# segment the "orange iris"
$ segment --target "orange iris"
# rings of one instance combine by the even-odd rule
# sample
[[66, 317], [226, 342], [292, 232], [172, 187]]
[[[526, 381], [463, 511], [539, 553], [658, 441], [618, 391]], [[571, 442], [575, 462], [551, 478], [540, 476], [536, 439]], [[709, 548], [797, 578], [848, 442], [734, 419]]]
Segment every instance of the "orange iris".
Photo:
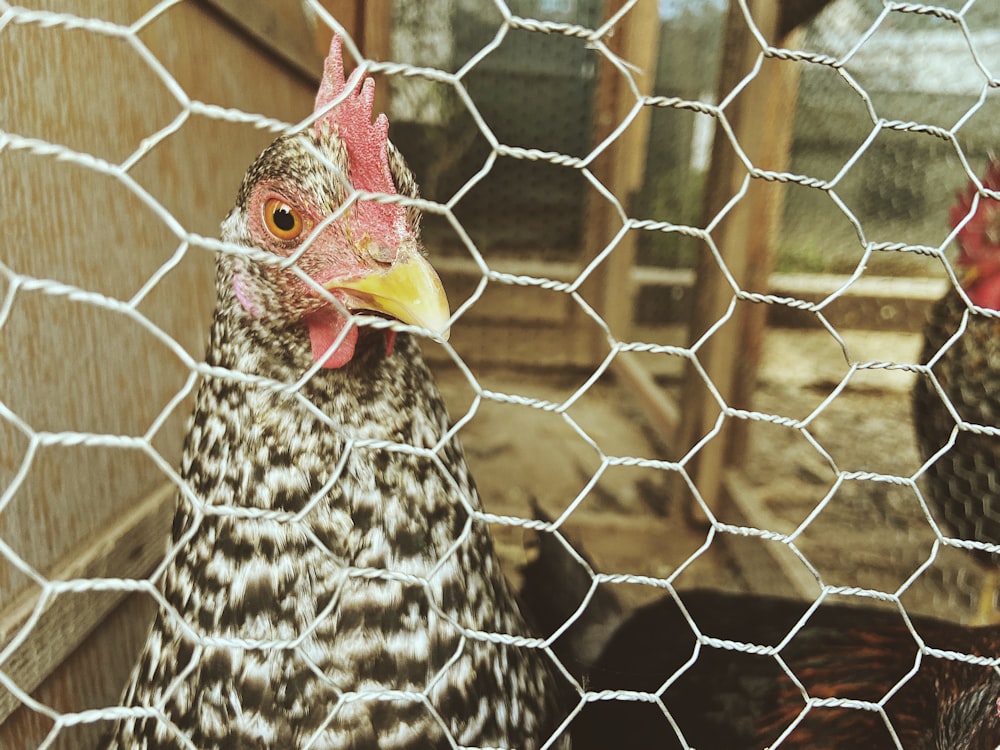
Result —
[[270, 198], [264, 204], [263, 211], [265, 225], [268, 231], [278, 239], [288, 241], [296, 238], [303, 232], [303, 221], [298, 211], [279, 198]]

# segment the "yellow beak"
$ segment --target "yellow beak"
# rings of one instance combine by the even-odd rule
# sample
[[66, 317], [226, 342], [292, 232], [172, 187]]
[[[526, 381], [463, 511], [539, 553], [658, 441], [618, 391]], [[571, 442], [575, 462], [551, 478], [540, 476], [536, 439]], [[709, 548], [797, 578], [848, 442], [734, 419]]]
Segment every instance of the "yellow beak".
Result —
[[332, 281], [325, 286], [329, 290], [345, 290], [356, 304], [348, 305], [355, 310], [369, 310], [387, 315], [403, 323], [424, 328], [447, 340], [449, 335], [448, 322], [450, 315], [449, 304], [439, 277], [428, 261], [414, 248], [404, 247], [399, 249], [393, 262], [387, 268], [373, 272], [357, 279]]

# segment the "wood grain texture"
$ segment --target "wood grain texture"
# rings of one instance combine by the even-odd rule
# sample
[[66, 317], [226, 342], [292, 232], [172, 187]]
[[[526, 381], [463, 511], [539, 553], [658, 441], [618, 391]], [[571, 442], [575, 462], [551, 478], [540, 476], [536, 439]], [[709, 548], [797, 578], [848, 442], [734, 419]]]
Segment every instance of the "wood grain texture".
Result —
[[[13, 273], [70, 285], [123, 302], [134, 300], [139, 317], [37, 290], [18, 289], [0, 331], [0, 400], [28, 429], [0, 418], [0, 489], [19, 481], [0, 509], [0, 536], [10, 551], [0, 555], [0, 619], [4, 630], [15, 629], [40, 590], [21, 569], [26, 566], [45, 576], [145, 576], [167, 533], [158, 510], [125, 534], [121, 522], [153, 499], [166, 478], [146, 450], [64, 441], [47, 444], [46, 433], [76, 432], [135, 437], [146, 435], [191, 374], [180, 357], [137, 318], [144, 315], [194, 360], [201, 359], [214, 296], [212, 252], [183, 242], [136, 192], [170, 213], [185, 231], [213, 237], [231, 205], [246, 165], [274, 136], [266, 130], [191, 113], [188, 101], [257, 113], [286, 122], [296, 122], [312, 110], [313, 84], [196, 2], [171, 7], [139, 32], [135, 43], [83, 29], [12, 23], [3, 29], [6, 64], [0, 68], [2, 128], [6, 134], [44, 141], [105, 160], [113, 170], [169, 124], [180, 127], [129, 166], [128, 179], [118, 179], [65, 159], [35, 154], [18, 146], [0, 149], [0, 219], [5, 227], [0, 262]], [[61, 595], [28, 641], [0, 669], [29, 691], [82, 640], [119, 596]], [[58, 693], [60, 710], [75, 711], [94, 704], [90, 686], [112, 686], [115, 695], [126, 680], [130, 660], [115, 660], [96, 676], [97, 654], [142, 637], [150, 621], [122, 616], [107, 620], [87, 643], [92, 654], [75, 654], [47, 682]], [[52, 4], [58, 10], [128, 25], [149, 10], [146, 0], [123, 0], [113, 4], [81, 1]], [[168, 465], [176, 464], [189, 404], [175, 403], [149, 443]], [[135, 296], [160, 268], [177, 261], [141, 301]], [[1, 747], [31, 747], [24, 742], [0, 740]], [[0, 282], [0, 295], [11, 290], [7, 280]], [[156, 70], [157, 64], [170, 73], [165, 81]], [[2, 715], [12, 708], [6, 695]]]
[[[203, 0], [206, 5], [222, 14], [227, 20], [250, 36], [258, 46], [267, 49], [307, 78], [317, 80], [329, 41], [328, 37], [326, 47], [321, 46], [319, 39], [324, 27], [300, 0], [270, 0], [266, 2], [248, 2], [244, 0]], [[316, 44], [308, 43], [315, 38]]]
[[[614, 336], [620, 340], [625, 338], [632, 317], [634, 296], [629, 277], [638, 244], [638, 233], [633, 231], [621, 238], [610, 256], [603, 261], [583, 287], [584, 294], [601, 314]], [[651, 110], [646, 107], [639, 111], [626, 130], [597, 157], [592, 168], [594, 175], [620, 202], [626, 213], [630, 212], [633, 194], [640, 189], [644, 177]], [[660, 26], [655, 2], [635, 5], [615, 26], [614, 33], [605, 39], [612, 52], [636, 68], [632, 76], [642, 95], [653, 94]], [[626, 76], [604, 56], [599, 62], [592, 143], [595, 147], [609, 137], [634, 110], [638, 102]], [[600, 255], [622, 226], [617, 207], [592, 189], [587, 195], [586, 224], [582, 252], [585, 263]], [[608, 354], [607, 338], [603, 331], [592, 331], [585, 321], [586, 313], [580, 308], [573, 310], [571, 324], [576, 336], [585, 335], [580, 344], [596, 364]], [[608, 0], [605, 4], [605, 17], [610, 18], [624, 6], [623, 0]]]
[[[723, 110], [742, 151], [757, 169], [781, 171], [787, 162], [797, 87], [797, 64], [766, 58], [754, 78], [743, 88], [744, 80], [756, 65], [763, 52], [738, 6], [733, 4], [727, 17], [717, 101], [725, 101], [734, 90], [740, 93]], [[723, 127], [716, 129], [703, 206], [703, 225], [712, 227], [712, 236], [727, 271], [741, 289], [759, 293], [770, 269], [781, 190], [761, 179], [752, 180], [742, 198], [715, 224], [722, 210], [742, 190], [749, 172], [733, 147]], [[763, 315], [751, 315], [752, 303], [744, 301], [699, 350], [698, 356], [715, 389], [728, 406], [745, 409], [756, 377], [755, 371], [763, 336]], [[723, 318], [734, 298], [734, 289], [710, 250], [705, 246], [697, 261], [695, 286], [699, 291], [692, 304], [689, 338], [692, 345]], [[721, 412], [717, 397], [709, 392], [701, 375], [689, 365], [682, 397], [685, 407], [678, 435], [679, 450], [684, 452], [713, 430]], [[707, 506], [715, 508], [724, 466], [731, 456], [733, 434], [741, 435], [730, 418], [690, 463], [689, 472]], [[749, 5], [755, 24], [765, 38], [774, 40], [778, 26], [778, 0], [757, 0]], [[691, 494], [678, 482], [678, 496]], [[748, 387], [739, 386], [745, 378]]]
[[[122, 674], [127, 675], [134, 663], [146, 635], [145, 623], [151, 622], [155, 608], [152, 600], [140, 593], [129, 596], [106, 617], [99, 630], [92, 632], [55, 672], [33, 692], [33, 697], [53, 711], [74, 712], [84, 708], [100, 708], [117, 704], [122, 688]], [[0, 747], [20, 750], [38, 747], [49, 734], [56, 731], [50, 750], [84, 750], [95, 747], [98, 739], [110, 727], [106, 722], [93, 720], [56, 728], [55, 721], [46, 714], [21, 705], [0, 727]], [[137, 628], [135, 623], [142, 623], [143, 627]]]
[[[5, 648], [15, 637], [19, 644], [2, 666], [4, 673], [24, 691], [31, 692], [53, 671], [124, 597], [122, 590], [95, 590], [69, 591], [51, 596], [32, 586], [5, 610], [0, 620], [0, 642]], [[84, 579], [121, 578], [139, 580], [146, 578], [163, 556], [166, 535], [173, 515], [175, 487], [166, 483], [142, 502], [117, 518], [99, 534], [84, 541], [57, 563], [47, 575], [48, 580], [62, 582]], [[16, 709], [20, 701], [10, 692], [0, 687], [0, 724]]]

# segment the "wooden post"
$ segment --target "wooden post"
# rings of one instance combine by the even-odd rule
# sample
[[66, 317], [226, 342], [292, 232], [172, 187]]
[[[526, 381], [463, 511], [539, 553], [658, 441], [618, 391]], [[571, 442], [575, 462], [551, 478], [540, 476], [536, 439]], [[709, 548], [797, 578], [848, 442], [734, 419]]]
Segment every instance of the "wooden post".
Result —
[[[794, 119], [798, 74], [797, 63], [767, 59], [754, 79], [724, 111], [742, 149], [756, 167], [779, 171], [786, 169]], [[763, 291], [772, 266], [774, 238], [778, 226], [781, 190], [774, 184], [755, 179], [746, 194], [712, 233], [723, 260], [742, 290]], [[726, 404], [747, 409], [755, 382], [763, 335], [764, 311], [749, 303], [739, 303], [732, 318], [698, 352], [699, 360]], [[721, 433], [701, 449], [687, 469], [709, 507], [716, 507], [724, 469], [734, 456], [743, 456], [746, 433], [735, 420], [729, 420]], [[731, 4], [727, 19], [717, 100], [722, 101], [745, 77], [761, 56], [761, 47], [751, 31], [737, 2]], [[699, 258], [689, 336], [692, 344], [724, 315], [735, 294], [707, 248]], [[722, 128], [717, 128], [704, 198], [703, 224], [711, 222], [740, 189], [748, 173]], [[715, 426], [720, 409], [694, 368], [688, 365], [682, 392], [683, 414], [678, 434], [678, 451], [685, 452]], [[748, 2], [755, 24], [767, 40], [777, 40], [780, 20], [778, 0], [752, 0]]]
[[[764, 106], [770, 128], [770, 138], [763, 140], [759, 157], [754, 158], [755, 164], [769, 170], [786, 171], [789, 165], [793, 136], [800, 69], [797, 63], [773, 63], [765, 68], [769, 77], [766, 86]], [[744, 289], [765, 294], [770, 288], [769, 281], [775, 262], [775, 245], [780, 229], [784, 204], [785, 186], [779, 183], [755, 186], [748, 196], [751, 215], [756, 217], [744, 244], [747, 259]], [[767, 306], [761, 304], [743, 305], [738, 318], [740, 329], [739, 340], [744, 341], [745, 353], [736, 357], [733, 366], [734, 375], [731, 403], [749, 409], [755, 388], [766, 329]], [[738, 465], [746, 459], [749, 422], [737, 421], [731, 426], [731, 436], [726, 449], [726, 464]], [[803, 34], [794, 30], [784, 42], [795, 48]]]
[[[633, 232], [624, 237], [612, 253], [589, 278], [584, 294], [594, 305], [617, 337], [624, 338], [632, 322], [633, 294], [629, 279], [636, 251], [637, 235]], [[639, 113], [628, 128], [593, 162], [592, 172], [618, 199], [628, 212], [634, 192], [641, 188], [644, 173], [650, 117], [648, 109]], [[615, 27], [614, 34], [605, 38], [613, 53], [639, 69], [639, 73], [633, 73], [642, 92], [651, 94], [654, 81], [660, 28], [656, 2], [645, 0], [636, 5]], [[593, 142], [595, 146], [611, 134], [636, 105], [636, 99], [624, 75], [607, 60], [602, 58], [599, 66], [594, 108], [595, 112]], [[601, 252], [620, 227], [616, 209], [604, 197], [591, 190], [586, 201], [583, 259], [584, 265]], [[569, 324], [573, 330], [587, 332], [576, 340], [587, 349], [584, 360], [599, 361], [608, 354], [608, 346], [603, 333], [594, 331], [582, 310], [576, 308], [570, 317]], [[607, 0], [605, 10], [605, 19], [622, 8], [626, 0]]]

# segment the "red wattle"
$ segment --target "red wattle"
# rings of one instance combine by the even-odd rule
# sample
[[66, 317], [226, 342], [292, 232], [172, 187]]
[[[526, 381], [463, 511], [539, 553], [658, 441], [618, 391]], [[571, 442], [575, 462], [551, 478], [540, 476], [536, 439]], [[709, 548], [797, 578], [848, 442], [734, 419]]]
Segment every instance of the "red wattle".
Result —
[[313, 359], [319, 362], [338, 338], [343, 330], [349, 326], [342, 340], [322, 365], [326, 368], [333, 369], [343, 367], [353, 358], [359, 334], [358, 328], [337, 311], [331, 308], [324, 308], [305, 317], [304, 321], [309, 333]]

